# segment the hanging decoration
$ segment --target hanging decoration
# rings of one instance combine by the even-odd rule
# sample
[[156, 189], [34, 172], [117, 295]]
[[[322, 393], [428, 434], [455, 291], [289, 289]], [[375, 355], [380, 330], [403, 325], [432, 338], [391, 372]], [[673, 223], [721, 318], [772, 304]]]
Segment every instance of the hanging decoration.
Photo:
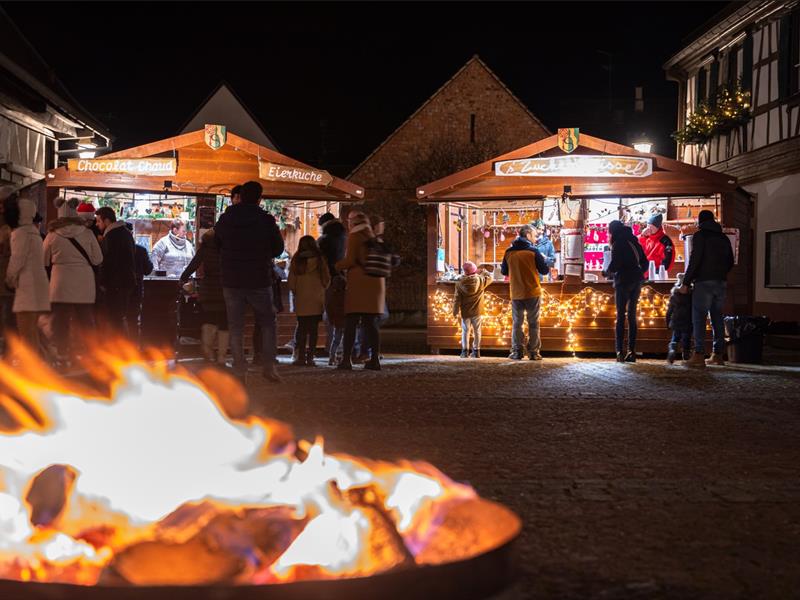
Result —
[[671, 135], [676, 142], [687, 145], [703, 144], [709, 141], [715, 134], [727, 132], [734, 128], [747, 123], [752, 117], [750, 102], [752, 92], [742, 88], [740, 79], [734, 86], [727, 86], [723, 85], [718, 88], [713, 106], [704, 101], [699, 103], [696, 109], [687, 119], [686, 126]]

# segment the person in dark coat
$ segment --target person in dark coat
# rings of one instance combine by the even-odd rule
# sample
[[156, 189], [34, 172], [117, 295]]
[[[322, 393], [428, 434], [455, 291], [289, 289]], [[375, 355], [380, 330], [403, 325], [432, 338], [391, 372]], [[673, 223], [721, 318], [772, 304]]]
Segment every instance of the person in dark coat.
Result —
[[727, 276], [734, 264], [733, 246], [710, 210], [702, 210], [698, 216], [698, 231], [692, 236], [692, 249], [684, 279], [684, 287], [693, 284], [692, 305], [692, 316], [695, 352], [685, 365], [692, 367], [705, 367], [705, 335], [706, 319], [710, 312], [713, 335], [713, 351], [708, 364], [725, 365], [724, 356], [725, 347], [722, 309], [725, 301]]
[[[144, 277], [151, 274], [154, 268], [148, 252], [146, 248], [137, 243], [134, 245], [134, 255], [136, 279], [136, 287], [132, 294], [129, 307], [128, 322], [133, 337], [139, 344], [141, 335], [141, 320], [144, 292], [144, 287], [143, 283]], [[126, 228], [133, 234], [133, 227], [131, 223], [125, 222]]]
[[221, 280], [221, 262], [220, 253], [214, 230], [204, 232], [197, 251], [189, 264], [180, 276], [181, 283], [186, 283], [189, 279], [198, 269], [202, 267], [202, 278], [198, 279], [199, 302], [202, 310], [203, 320], [201, 327], [201, 341], [204, 357], [209, 361], [214, 361], [214, 347], [216, 339], [218, 348], [216, 357], [216, 361], [220, 364], [225, 364], [229, 340], [229, 335], [227, 315]]
[[105, 315], [110, 325], [118, 329], [125, 336], [129, 335], [128, 317], [130, 300], [136, 287], [135, 252], [135, 243], [132, 235], [125, 226], [124, 221], [118, 221], [113, 209], [109, 207], [100, 207], [95, 213], [97, 225], [102, 234], [101, 249], [103, 253], [103, 260], [99, 274], [100, 290], [103, 297], [101, 302], [105, 310]]
[[672, 330], [672, 337], [668, 349], [667, 359], [669, 364], [673, 364], [676, 357], [679, 343], [682, 350], [684, 360], [688, 359], [691, 352], [692, 318], [692, 299], [691, 292], [683, 286], [684, 274], [680, 273], [677, 277], [676, 285], [672, 288], [666, 315], [666, 323], [668, 328]]
[[246, 371], [243, 343], [244, 317], [246, 305], [251, 305], [261, 326], [264, 361], [262, 373], [266, 379], [276, 382], [281, 381], [275, 368], [276, 340], [275, 311], [272, 286], [273, 270], [272, 260], [284, 251], [284, 242], [274, 217], [258, 206], [264, 189], [256, 180], [242, 184], [241, 202], [230, 207], [219, 219], [215, 227], [215, 235], [221, 251], [222, 281], [223, 291], [229, 324], [231, 348], [234, 360], [234, 370], [243, 375]]
[[331, 278], [331, 283], [325, 291], [325, 319], [327, 327], [327, 336], [329, 356], [328, 365], [336, 365], [336, 357], [340, 349], [344, 333], [345, 317], [344, 306], [346, 282], [344, 274], [336, 270], [335, 264], [345, 256], [347, 233], [344, 224], [331, 213], [327, 212], [320, 216], [318, 223], [321, 228], [322, 233], [317, 241], [320, 249], [327, 262]]
[[[615, 348], [618, 362], [636, 362], [635, 346], [637, 335], [637, 309], [643, 278], [643, 272], [647, 270], [648, 261], [643, 249], [631, 230], [620, 221], [614, 220], [609, 225], [612, 252], [611, 261], [603, 275], [613, 274], [614, 281], [616, 313]], [[628, 322], [628, 353], [623, 356], [623, 347], [626, 315]]]

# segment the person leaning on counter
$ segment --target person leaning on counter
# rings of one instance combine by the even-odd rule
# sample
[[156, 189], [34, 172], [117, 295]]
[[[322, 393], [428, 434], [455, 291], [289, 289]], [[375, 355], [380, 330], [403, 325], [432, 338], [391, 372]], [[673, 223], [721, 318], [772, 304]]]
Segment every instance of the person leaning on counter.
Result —
[[151, 258], [155, 271], [166, 271], [167, 276], [174, 277], [179, 277], [195, 255], [193, 245], [186, 238], [186, 227], [182, 220], [174, 219], [170, 225], [170, 232], [156, 243], [151, 254]]

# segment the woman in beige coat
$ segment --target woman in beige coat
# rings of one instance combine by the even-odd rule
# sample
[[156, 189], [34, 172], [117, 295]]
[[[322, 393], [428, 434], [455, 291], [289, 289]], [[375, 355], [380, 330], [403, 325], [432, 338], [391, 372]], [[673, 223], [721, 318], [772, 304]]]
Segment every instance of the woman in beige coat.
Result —
[[291, 262], [288, 275], [288, 286], [294, 297], [295, 312], [298, 322], [295, 334], [295, 343], [296, 357], [291, 364], [314, 366], [314, 353], [317, 345], [318, 329], [325, 307], [325, 291], [330, 284], [331, 278], [328, 265], [315, 239], [311, 236], [304, 236], [299, 240], [297, 252]]
[[41, 348], [38, 321], [40, 314], [50, 311], [50, 306], [47, 275], [43, 263], [42, 239], [38, 227], [32, 223], [37, 212], [36, 205], [30, 199], [13, 196], [6, 201], [5, 213], [7, 222], [12, 229], [11, 236], [11, 254], [6, 274], [6, 282], [9, 287], [15, 289], [13, 308], [16, 317], [19, 336], [34, 351], [41, 352]]
[[374, 237], [369, 221], [363, 212], [350, 213], [348, 218], [349, 230], [345, 257], [336, 263], [336, 270], [346, 270], [345, 312], [346, 316], [344, 339], [344, 351], [343, 360], [337, 368], [347, 370], [352, 370], [351, 356], [355, 340], [356, 329], [360, 322], [365, 329], [368, 345], [371, 350], [371, 358], [365, 365], [365, 369], [380, 370], [380, 346], [379, 331], [377, 323], [385, 308], [385, 278], [369, 276], [363, 269], [368, 253], [368, 244]]
[[53, 335], [59, 361], [66, 361], [70, 356], [70, 323], [74, 325], [74, 332], [94, 330], [94, 307], [96, 299], [95, 267], [99, 266], [103, 260], [102, 252], [96, 238], [91, 230], [86, 227], [85, 221], [77, 217], [64, 217], [51, 222], [48, 228], [49, 232], [43, 243], [44, 267], [51, 267], [49, 294], [52, 310]]

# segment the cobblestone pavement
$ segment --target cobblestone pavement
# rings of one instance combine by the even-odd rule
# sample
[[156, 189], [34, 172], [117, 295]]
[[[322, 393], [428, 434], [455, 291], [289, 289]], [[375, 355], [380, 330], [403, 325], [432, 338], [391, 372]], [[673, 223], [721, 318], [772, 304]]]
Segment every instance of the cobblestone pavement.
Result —
[[538, 363], [489, 358], [477, 361], [446, 357], [389, 357], [381, 373], [283, 366], [284, 385], [266, 385], [255, 373], [249, 385], [253, 409], [293, 424], [297, 435], [311, 440], [316, 433], [324, 435], [327, 449], [386, 459], [405, 457], [430, 461], [454, 479], [469, 482], [484, 496], [513, 508], [526, 524], [517, 545], [521, 576], [500, 598], [800, 598], [800, 368], [728, 366], [692, 371], [656, 360], [623, 365], [609, 360], [551, 359]]

